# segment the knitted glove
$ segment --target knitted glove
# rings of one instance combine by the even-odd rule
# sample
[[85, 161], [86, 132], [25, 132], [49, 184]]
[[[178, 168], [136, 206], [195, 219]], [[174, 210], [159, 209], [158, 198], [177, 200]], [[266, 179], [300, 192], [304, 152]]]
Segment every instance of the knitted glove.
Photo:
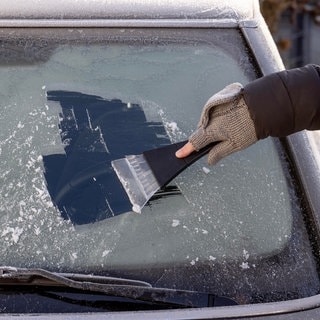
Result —
[[253, 144], [257, 141], [256, 131], [247, 106], [242, 96], [241, 92], [243, 88], [240, 83], [234, 83], [227, 86], [222, 90], [211, 97], [205, 105], [199, 122], [197, 131], [192, 134], [189, 141], [197, 151], [198, 151], [208, 144], [217, 141], [221, 141], [210, 150], [208, 157], [208, 164], [213, 165], [226, 156], [237, 151], [244, 149]]

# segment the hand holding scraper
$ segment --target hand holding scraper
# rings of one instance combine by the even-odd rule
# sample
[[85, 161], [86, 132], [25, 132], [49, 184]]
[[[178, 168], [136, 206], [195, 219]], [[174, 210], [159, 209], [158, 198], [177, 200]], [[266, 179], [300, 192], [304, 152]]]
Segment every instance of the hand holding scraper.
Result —
[[[212, 165], [217, 162], [222, 158], [253, 143], [257, 140], [253, 123], [246, 106], [240, 93], [242, 88], [240, 84], [236, 83], [228, 86], [209, 99], [203, 110], [198, 129], [190, 138], [189, 141], [180, 142], [156, 149], [146, 151], [139, 155], [129, 155], [122, 159], [112, 161], [112, 165], [118, 176], [133, 206], [133, 211], [140, 212], [143, 207], [148, 201], [159, 189], [163, 187], [189, 166], [209, 152], [208, 163]], [[241, 126], [242, 130], [239, 130], [238, 122]]]

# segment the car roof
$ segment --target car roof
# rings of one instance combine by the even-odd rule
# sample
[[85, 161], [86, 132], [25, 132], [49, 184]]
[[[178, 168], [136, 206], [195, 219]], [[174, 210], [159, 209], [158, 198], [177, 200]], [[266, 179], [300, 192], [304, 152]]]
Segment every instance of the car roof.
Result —
[[0, 19], [95, 19], [99, 18], [116, 19], [169, 19], [176, 18], [217, 19], [233, 19], [240, 20], [253, 18], [259, 10], [259, 0], [200, 0], [196, 1], [192, 0], [122, 0], [43, 0], [2, 0], [0, 3]]

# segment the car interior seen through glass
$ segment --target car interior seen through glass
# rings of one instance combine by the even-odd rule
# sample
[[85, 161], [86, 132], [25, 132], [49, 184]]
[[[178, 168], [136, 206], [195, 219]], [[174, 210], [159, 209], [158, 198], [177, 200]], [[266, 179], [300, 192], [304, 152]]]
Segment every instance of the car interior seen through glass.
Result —
[[196, 127], [203, 106], [210, 96], [232, 82], [248, 83], [260, 75], [239, 30], [235, 29], [153, 29], [45, 29], [14, 30], [0, 33], [0, 171], [1, 175], [0, 196], [0, 253], [2, 265], [30, 268], [41, 268], [57, 272], [74, 272], [126, 277], [147, 281], [156, 286], [209, 292], [234, 299], [238, 303], [268, 302], [311, 296], [319, 291], [319, 280], [316, 264], [301, 212], [300, 204], [281, 143], [269, 137], [246, 150], [226, 158], [214, 166], [208, 167], [205, 157], [187, 169], [165, 188], [157, 193], [139, 214], [132, 212], [129, 200], [111, 166], [112, 160], [186, 139]]

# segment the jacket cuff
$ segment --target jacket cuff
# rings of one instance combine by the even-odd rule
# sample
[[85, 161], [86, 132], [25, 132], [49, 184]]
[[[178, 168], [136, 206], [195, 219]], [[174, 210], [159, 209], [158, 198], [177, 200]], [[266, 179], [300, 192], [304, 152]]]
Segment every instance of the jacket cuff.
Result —
[[269, 136], [282, 137], [304, 129], [313, 130], [320, 129], [320, 83], [319, 66], [313, 65], [308, 65], [304, 67], [283, 71], [265, 76], [250, 83], [243, 88], [243, 96], [254, 122], [258, 139], [262, 139]]

